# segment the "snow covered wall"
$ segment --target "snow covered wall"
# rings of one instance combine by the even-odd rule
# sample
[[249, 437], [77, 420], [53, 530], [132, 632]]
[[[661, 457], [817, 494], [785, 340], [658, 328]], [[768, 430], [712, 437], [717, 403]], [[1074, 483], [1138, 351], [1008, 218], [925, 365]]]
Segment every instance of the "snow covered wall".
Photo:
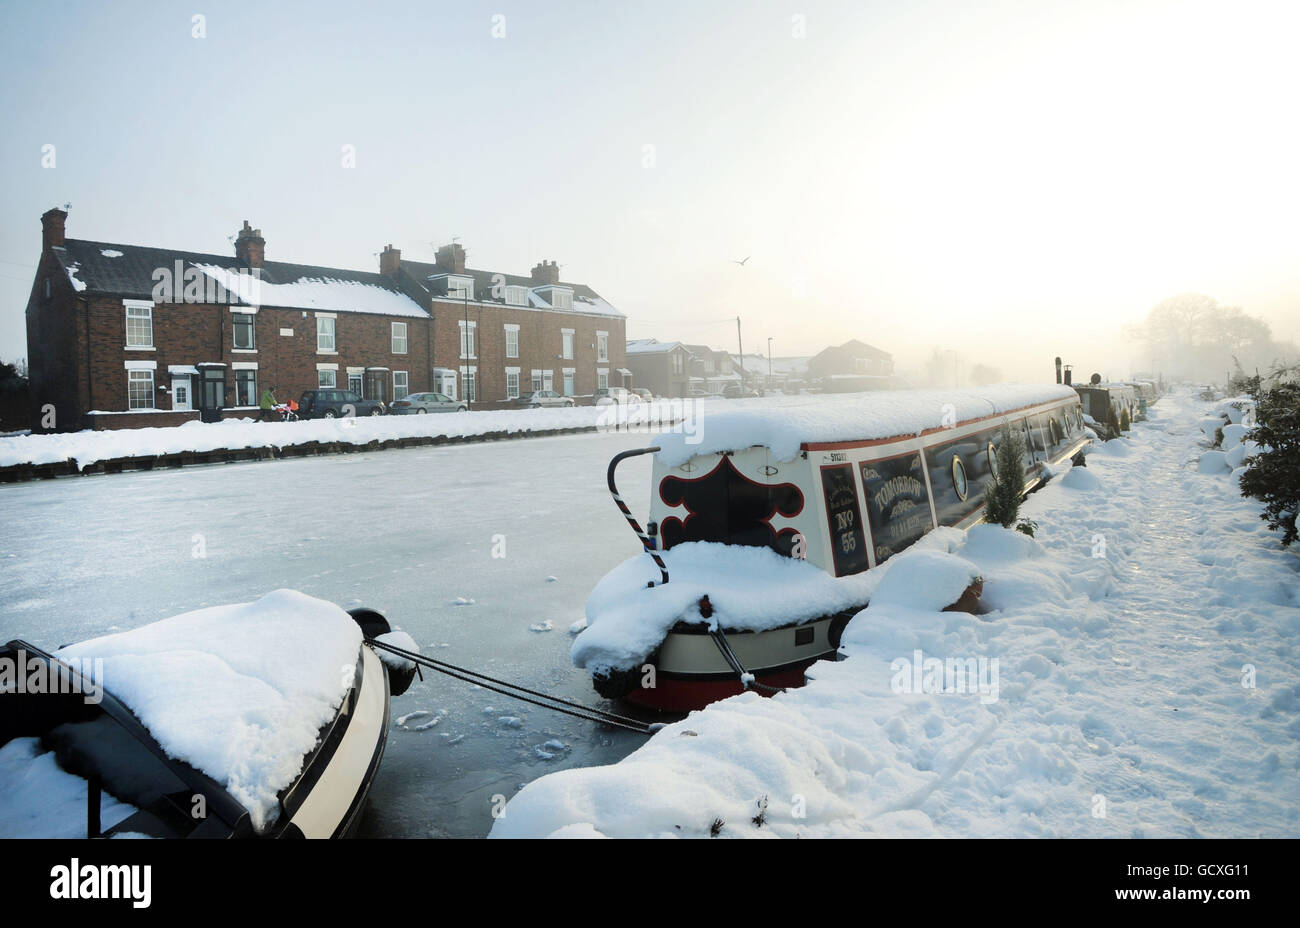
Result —
[[[1197, 457], [1207, 444], [1197, 425], [1206, 405], [1186, 396], [1166, 396], [1132, 435], [1096, 446], [1086, 470], [1066, 469], [1026, 502], [1022, 513], [1038, 522], [1037, 538], [983, 524], [965, 534], [942, 528], [890, 563], [870, 602], [845, 630], [846, 661], [814, 665], [809, 686], [768, 699], [749, 693], [713, 705], [665, 728], [619, 764], [557, 772], [527, 784], [493, 825], [492, 837], [766, 837], [857, 836], [1288, 837], [1300, 831], [1300, 676], [1300, 578], [1294, 553], [1282, 549], [1229, 477], [1197, 473]], [[985, 615], [939, 612], [924, 583], [898, 567], [918, 557], [969, 561], [984, 576]]]

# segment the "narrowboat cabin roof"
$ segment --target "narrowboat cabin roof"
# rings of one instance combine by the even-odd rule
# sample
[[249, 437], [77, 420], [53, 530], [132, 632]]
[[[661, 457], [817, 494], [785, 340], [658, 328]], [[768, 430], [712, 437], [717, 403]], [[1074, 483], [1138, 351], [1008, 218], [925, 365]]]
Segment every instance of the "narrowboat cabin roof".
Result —
[[765, 446], [775, 461], [788, 461], [817, 444], [880, 440], [919, 435], [930, 431], [1076, 396], [1073, 387], [1054, 384], [1008, 384], [973, 389], [885, 391], [840, 397], [798, 396], [777, 404], [768, 399], [762, 409], [730, 409], [698, 408], [690, 428], [657, 437], [659, 464], [676, 468], [693, 457]]

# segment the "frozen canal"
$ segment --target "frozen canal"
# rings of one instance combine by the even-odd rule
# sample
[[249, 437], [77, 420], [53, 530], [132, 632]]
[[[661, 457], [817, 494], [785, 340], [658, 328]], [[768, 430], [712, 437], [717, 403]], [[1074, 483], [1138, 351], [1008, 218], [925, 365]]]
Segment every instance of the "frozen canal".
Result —
[[[362, 604], [381, 610], [394, 626], [408, 631], [431, 656], [583, 702], [598, 702], [587, 677], [570, 666], [568, 626], [582, 617], [586, 596], [600, 576], [636, 551], [636, 541], [605, 490], [605, 468], [615, 452], [647, 443], [648, 435], [608, 433], [65, 479], [0, 487], [0, 642], [19, 637], [49, 647], [128, 628], [208, 605], [250, 601], [275, 588], [290, 587], [350, 608]], [[509, 798], [526, 782], [558, 768], [616, 762], [645, 740], [632, 733], [605, 729], [428, 672], [392, 704], [393, 730], [361, 832], [365, 836], [483, 836], [489, 831], [496, 794]], [[619, 481], [637, 513], [644, 515], [648, 491], [648, 458], [622, 465]], [[423, 731], [402, 730], [395, 719], [419, 710], [431, 714], [408, 722], [409, 729], [441, 719]]]

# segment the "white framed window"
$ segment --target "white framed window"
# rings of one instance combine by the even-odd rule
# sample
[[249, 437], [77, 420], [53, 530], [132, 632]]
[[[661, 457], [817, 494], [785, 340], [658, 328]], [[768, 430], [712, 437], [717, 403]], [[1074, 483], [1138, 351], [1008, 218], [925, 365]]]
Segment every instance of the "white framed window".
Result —
[[392, 353], [397, 354], [406, 354], [408, 350], [408, 346], [407, 323], [399, 322], [393, 322], [391, 325], [391, 331]]
[[552, 301], [552, 307], [557, 310], [562, 310], [567, 311], [572, 309], [572, 290], [556, 289], [551, 291]]
[[476, 357], [475, 346], [476, 322], [460, 320], [458, 323], [460, 331], [460, 358], [465, 359], [471, 359]]
[[544, 370], [542, 373], [542, 381], [543, 385], [541, 389], [548, 391], [553, 391], [554, 387], [553, 382], [553, 370]]
[[527, 305], [527, 288], [523, 286], [513, 285], [505, 287], [505, 300], [508, 305], [519, 306], [523, 306]]
[[538, 369], [533, 369], [531, 372], [531, 391], [534, 392], [540, 391], [544, 389], [542, 385], [542, 371]]
[[507, 399], [514, 399], [520, 397], [520, 368], [507, 368], [506, 369], [506, 379]]
[[153, 304], [148, 301], [124, 300], [126, 315], [126, 348], [131, 349], [154, 349], [152, 318]]
[[519, 358], [519, 325], [513, 324], [504, 324], [505, 334], [506, 358]]
[[337, 389], [337, 371], [329, 369], [318, 369], [318, 389]]
[[464, 399], [468, 402], [473, 402], [477, 401], [477, 370], [476, 366], [461, 366], [460, 370], [462, 383], [462, 394]]
[[128, 369], [128, 409], [151, 409], [155, 408], [154, 391], [154, 371], [150, 369]]
[[233, 370], [236, 390], [235, 406], [259, 406], [259, 398], [257, 384], [257, 369], [242, 368]]
[[474, 300], [474, 281], [472, 277], [464, 276], [449, 276], [447, 284], [447, 291], [448, 295], [458, 300]]
[[409, 393], [409, 379], [408, 372], [404, 371], [393, 371], [393, 400], [405, 398]]
[[562, 359], [571, 360], [574, 358], [574, 329], [562, 329]]
[[607, 389], [609, 385], [608, 380], [608, 369], [598, 368], [597, 371], [597, 389]]
[[336, 318], [332, 315], [325, 315], [317, 314], [316, 320], [317, 326], [317, 352], [337, 352], [336, 325]]
[[601, 331], [597, 331], [597, 360], [601, 362], [606, 362], [609, 360], [608, 349], [608, 343], [609, 339], [608, 332]]
[[563, 379], [563, 395], [568, 396], [573, 396], [575, 391], [575, 369], [571, 368], [562, 369]]
[[231, 314], [233, 339], [233, 348], [237, 350], [255, 350], [255, 315], [251, 313], [236, 312]]

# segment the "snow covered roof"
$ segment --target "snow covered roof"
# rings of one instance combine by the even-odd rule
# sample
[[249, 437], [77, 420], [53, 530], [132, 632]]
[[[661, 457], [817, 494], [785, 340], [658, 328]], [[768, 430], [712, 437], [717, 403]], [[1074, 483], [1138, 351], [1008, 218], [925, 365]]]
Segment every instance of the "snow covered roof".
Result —
[[328, 276], [316, 277], [303, 277], [288, 283], [273, 283], [233, 269], [207, 265], [196, 265], [203, 274], [215, 281], [248, 305], [298, 308], [323, 311], [352, 312], [427, 318], [427, 312], [405, 294], [370, 283]]
[[759, 407], [710, 411], [699, 430], [689, 435], [683, 432], [662, 434], [654, 442], [662, 448], [657, 457], [668, 466], [676, 466], [696, 455], [760, 446], [768, 447], [776, 461], [793, 460], [805, 443], [869, 440], [912, 435], [959, 421], [983, 417], [1075, 395], [1072, 388], [1054, 384], [1044, 385], [1011, 384], [959, 390], [884, 391], [836, 396], [799, 396], [776, 399]]
[[[426, 310], [392, 278], [376, 273], [272, 261], [265, 262], [253, 290], [251, 276], [238, 274], [241, 268], [246, 269], [236, 257], [198, 253], [170, 249], [67, 239], [63, 246], [52, 249], [64, 267], [77, 291], [127, 298], [151, 299], [160, 279], [156, 272], [164, 268], [173, 279], [178, 261], [184, 273], [195, 268], [250, 304], [338, 312], [356, 312], [427, 318]], [[183, 293], [184, 279], [172, 282], [178, 293]], [[254, 290], [262, 296], [260, 302], [253, 303]]]
[[[402, 258], [400, 265], [401, 273], [410, 283], [427, 291], [435, 298], [457, 299], [448, 295], [448, 277], [468, 277], [473, 279], [473, 296], [470, 302], [502, 305], [521, 310], [534, 309], [554, 312], [606, 316], [623, 318], [624, 314], [614, 307], [587, 285], [563, 282], [558, 284], [540, 283], [530, 277], [495, 271], [466, 268], [463, 273], [451, 274], [442, 266]], [[528, 305], [520, 306], [505, 303], [505, 287], [525, 287], [528, 291]], [[555, 290], [572, 291], [572, 309], [555, 309], [553, 294]]]
[[626, 349], [626, 354], [648, 354], [667, 353], [678, 347], [685, 349], [684, 345], [678, 341], [666, 342], [661, 342], [653, 338], [627, 340]]
[[61, 659], [91, 662], [102, 685], [133, 712], [170, 756], [190, 764], [224, 785], [228, 793], [250, 811], [255, 829], [274, 823], [278, 812], [277, 794], [297, 779], [306, 755], [314, 748], [321, 727], [333, 719], [350, 686], [339, 669], [355, 665], [363, 638], [359, 625], [339, 606], [290, 590], [277, 590], [252, 603], [205, 608], [123, 632], [68, 646], [55, 653]]

